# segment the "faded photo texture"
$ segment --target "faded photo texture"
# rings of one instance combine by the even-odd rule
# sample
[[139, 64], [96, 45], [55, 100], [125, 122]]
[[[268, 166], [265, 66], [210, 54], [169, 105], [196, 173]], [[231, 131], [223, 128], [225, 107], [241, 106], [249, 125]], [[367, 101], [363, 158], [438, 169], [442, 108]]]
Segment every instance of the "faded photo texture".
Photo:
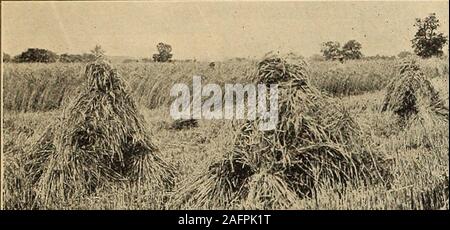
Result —
[[449, 209], [449, 58], [449, 1], [289, 1], [230, 1], [222, 2], [186, 1], [160, 2], [16, 2], [1, 1], [2, 102], [1, 204], [3, 209], [151, 209], [162, 210], [185, 209], [365, 209]]

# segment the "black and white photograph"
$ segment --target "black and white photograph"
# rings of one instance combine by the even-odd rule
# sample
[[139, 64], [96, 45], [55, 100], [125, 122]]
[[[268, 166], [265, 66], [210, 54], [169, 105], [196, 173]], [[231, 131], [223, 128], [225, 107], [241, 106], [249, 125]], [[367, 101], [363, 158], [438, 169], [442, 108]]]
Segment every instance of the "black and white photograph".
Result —
[[[375, 210], [449, 210], [449, 1], [189, 1], [1, 1], [1, 208], [5, 210]], [[270, 224], [270, 215], [229, 217], [228, 222]], [[190, 224], [188, 212], [176, 220], [183, 224]], [[216, 221], [206, 218], [195, 224], [211, 225]]]

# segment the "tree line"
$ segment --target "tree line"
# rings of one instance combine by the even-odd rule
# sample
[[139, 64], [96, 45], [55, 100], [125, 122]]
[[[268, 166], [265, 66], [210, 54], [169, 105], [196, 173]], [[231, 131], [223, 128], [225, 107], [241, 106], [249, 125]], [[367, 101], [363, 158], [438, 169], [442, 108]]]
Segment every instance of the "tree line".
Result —
[[[448, 37], [438, 31], [440, 24], [439, 19], [437, 18], [435, 13], [431, 13], [426, 17], [422, 19], [418, 18], [413, 26], [418, 30], [411, 41], [414, 54], [422, 58], [439, 57], [444, 55], [443, 48], [448, 42]], [[322, 43], [321, 52], [324, 60], [337, 60], [341, 61], [348, 60], [360, 59], [364, 57], [361, 51], [362, 47], [361, 43], [355, 40], [350, 40], [341, 47], [340, 43], [335, 41], [330, 41]], [[406, 51], [402, 51], [397, 55], [400, 59], [413, 54], [413, 53]], [[376, 58], [375, 56], [370, 58]], [[392, 58], [391, 56], [386, 58]]]
[[[86, 62], [90, 62], [95, 60], [100, 57], [104, 57], [106, 53], [100, 45], [96, 45], [89, 53], [77, 54], [70, 54], [66, 53], [59, 55], [52, 51], [46, 49], [34, 48], [28, 48], [27, 50], [16, 56], [12, 57], [9, 54], [3, 53], [3, 62], [27, 63], [27, 62], [50, 63], [58, 62], [67, 63]], [[170, 62], [172, 58], [173, 54], [171, 53], [172, 49], [171, 45], [160, 42], [157, 46], [158, 53], [152, 55], [152, 57], [154, 62]], [[144, 61], [146, 62], [151, 60], [146, 58]], [[130, 60], [126, 60], [127, 62], [131, 62]]]
[[[434, 12], [422, 19], [417, 18], [413, 26], [418, 29], [411, 41], [415, 56], [416, 55], [423, 58], [438, 57], [444, 55], [443, 48], [448, 42], [448, 37], [438, 31], [440, 23]], [[12, 58], [6, 53], [3, 54], [3, 62], [34, 62], [49, 63], [58, 61], [63, 63], [82, 62], [90, 62], [106, 54], [100, 45], [96, 45], [90, 53], [78, 54], [68, 54], [66, 53], [59, 55], [49, 50], [36, 48], [31, 48]], [[362, 59], [364, 56], [361, 51], [362, 49], [362, 44], [355, 40], [349, 40], [341, 47], [340, 43], [336, 41], [329, 41], [322, 43], [321, 53], [322, 57], [316, 55], [312, 57], [315, 61], [321, 59], [332, 61], [338, 60], [342, 62], [348, 60]], [[153, 54], [150, 58], [144, 58], [142, 62], [171, 62], [173, 57], [172, 50], [172, 45], [161, 42], [156, 45], [157, 53]], [[403, 51], [398, 54], [399, 59], [413, 54], [407, 51]], [[134, 62], [139, 61], [134, 59], [128, 59], [123, 62]], [[366, 57], [366, 59], [377, 58], [378, 55], [373, 57]], [[383, 58], [393, 58], [383, 56]]]
[[90, 62], [95, 60], [99, 57], [105, 54], [104, 50], [102, 49], [100, 45], [96, 45], [93, 50], [89, 53], [77, 54], [69, 54], [65, 53], [58, 56], [55, 52], [45, 49], [35, 48], [29, 48], [25, 51], [18, 55], [12, 58], [9, 54], [3, 53], [3, 62], [13, 62], [20, 63], [29, 62], [50, 63], [57, 62], [57, 61], [65, 63], [80, 62]]

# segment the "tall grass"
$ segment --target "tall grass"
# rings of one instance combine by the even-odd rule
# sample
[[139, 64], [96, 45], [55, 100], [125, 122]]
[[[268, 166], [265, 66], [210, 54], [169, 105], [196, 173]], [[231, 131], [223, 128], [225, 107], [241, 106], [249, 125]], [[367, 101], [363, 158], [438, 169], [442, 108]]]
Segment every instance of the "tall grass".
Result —
[[[370, 61], [364, 60], [347, 61], [343, 64], [339, 62], [318, 62], [310, 65], [311, 71], [311, 83], [323, 91], [334, 96], [340, 96], [359, 95], [367, 92], [371, 92], [383, 89], [396, 74], [395, 70], [402, 60], [374, 60]], [[449, 71], [448, 59], [444, 59], [432, 58], [433, 59], [420, 60], [418, 64], [420, 65], [425, 76], [429, 78], [444, 78], [448, 79]]]
[[[84, 67], [82, 64], [67, 64], [63, 63], [45, 64], [8, 64], [4, 64], [4, 109], [24, 112], [33, 111], [47, 111], [60, 108], [77, 89], [83, 81], [81, 74]], [[217, 63], [214, 68], [209, 67], [207, 63], [138, 63], [118, 64], [116, 68], [131, 89], [130, 90], [137, 102], [144, 105], [148, 108], [155, 108], [162, 105], [166, 105], [170, 103], [170, 88], [176, 83], [185, 83], [190, 84], [194, 75], [202, 75], [205, 82], [225, 83], [234, 82], [244, 82], [243, 78], [248, 75], [253, 70], [253, 65], [246, 62], [229, 62], [227, 63]]]
[[[208, 63], [197, 62], [193, 63], [184, 62], [166, 63], [129, 63], [115, 65], [118, 70], [130, 87], [130, 91], [139, 103], [144, 105], [148, 108], [155, 108], [162, 105], [167, 105], [171, 102], [170, 89], [174, 83], [191, 83], [193, 75], [202, 75], [205, 82], [212, 82], [220, 84], [237, 82], [242, 83], [250, 82], [247, 78], [254, 70], [255, 63], [251, 61], [229, 61], [225, 62], [216, 62], [215, 67], [210, 67]], [[83, 64], [67, 64], [63, 63], [45, 64], [20, 64], [6, 63], [4, 67], [3, 79], [4, 83], [4, 109], [18, 111], [47, 111], [59, 108], [77, 88], [83, 81], [80, 74], [83, 68]], [[363, 61], [349, 61], [343, 64], [336, 62], [317, 62], [309, 63], [310, 83], [320, 90], [334, 96], [359, 95], [365, 93], [383, 89], [394, 75], [394, 68], [399, 60], [381, 60]], [[441, 78], [448, 79], [448, 59], [431, 59], [421, 61], [422, 70], [427, 78]]]

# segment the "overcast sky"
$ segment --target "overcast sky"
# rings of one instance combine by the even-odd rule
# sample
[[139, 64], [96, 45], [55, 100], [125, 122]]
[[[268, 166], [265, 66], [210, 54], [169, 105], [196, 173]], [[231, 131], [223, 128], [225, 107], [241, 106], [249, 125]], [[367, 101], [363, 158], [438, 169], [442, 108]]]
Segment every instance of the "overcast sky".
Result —
[[172, 44], [175, 59], [196, 58], [202, 60], [217, 60], [233, 57], [260, 57], [268, 51], [293, 52], [306, 56], [320, 52], [320, 43], [331, 40], [343, 43], [353, 38], [362, 43], [364, 55], [394, 55], [403, 50], [411, 50], [411, 40], [415, 32], [413, 25], [416, 17], [424, 17], [432, 12], [436, 13], [442, 24], [440, 30], [448, 36], [449, 18], [449, 1], [435, 1], [433, 2], [219, 2], [152, 2], [2, 2], [2, 47], [5, 52], [15, 55], [30, 47], [46, 48], [58, 53], [80, 53], [87, 52], [97, 44], [102, 45], [108, 55], [150, 57], [156, 50], [156, 44], [161, 41]]

